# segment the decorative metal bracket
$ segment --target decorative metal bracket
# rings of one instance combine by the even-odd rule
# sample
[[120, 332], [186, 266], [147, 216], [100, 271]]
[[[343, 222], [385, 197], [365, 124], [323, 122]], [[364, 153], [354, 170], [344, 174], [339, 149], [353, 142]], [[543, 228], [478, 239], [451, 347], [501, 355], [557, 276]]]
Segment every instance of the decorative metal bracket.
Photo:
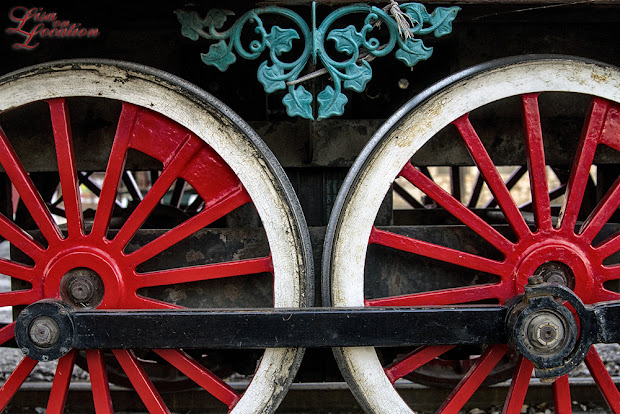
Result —
[[[385, 56], [396, 49], [395, 57], [410, 67], [432, 55], [433, 49], [414, 36], [433, 33], [437, 37], [449, 34], [460, 7], [438, 7], [430, 15], [422, 4], [414, 3], [397, 4], [392, 0], [392, 4], [383, 9], [366, 4], [357, 4], [343, 7], [330, 13], [317, 28], [316, 3], [312, 7], [312, 22], [310, 27], [300, 15], [286, 8], [271, 6], [249, 10], [227, 29], [223, 30], [229, 16], [235, 14], [230, 11], [211, 9], [203, 19], [194, 11], [175, 11], [185, 37], [195, 41], [201, 38], [216, 42], [211, 44], [207, 53], [202, 53], [201, 58], [204, 63], [224, 71], [240, 57], [246, 59], [256, 59], [268, 49], [269, 58], [260, 64], [257, 76], [267, 93], [287, 89], [288, 93], [282, 98], [289, 116], [313, 119], [313, 95], [298, 83], [309, 77], [299, 77], [311, 58], [313, 63], [320, 62], [333, 81], [333, 88], [330, 84], [317, 95], [319, 119], [342, 115], [348, 99], [343, 92], [343, 88], [362, 93], [373, 76], [369, 62], [375, 58]], [[353, 25], [342, 28], [330, 28], [339, 18], [352, 14], [366, 14], [361, 29]], [[268, 30], [260, 16], [269, 14], [288, 18], [298, 28], [284, 28], [274, 25]], [[304, 41], [303, 51], [296, 60], [288, 63], [279, 57], [292, 51], [295, 39]], [[259, 38], [251, 41], [247, 47], [242, 44], [241, 34], [247, 24], [252, 24]], [[344, 61], [331, 58], [325, 48], [326, 40], [333, 41], [335, 50], [348, 57]], [[384, 42], [372, 35], [378, 32], [380, 26], [387, 28]]]

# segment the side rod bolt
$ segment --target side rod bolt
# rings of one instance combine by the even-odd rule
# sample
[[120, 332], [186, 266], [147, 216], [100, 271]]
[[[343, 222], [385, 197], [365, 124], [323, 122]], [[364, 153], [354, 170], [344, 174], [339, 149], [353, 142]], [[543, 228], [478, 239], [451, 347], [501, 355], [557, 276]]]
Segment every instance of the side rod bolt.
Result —
[[58, 323], [50, 317], [46, 316], [41, 316], [34, 319], [30, 325], [29, 336], [32, 342], [36, 345], [43, 348], [50, 348], [58, 342], [60, 335], [60, 329]]

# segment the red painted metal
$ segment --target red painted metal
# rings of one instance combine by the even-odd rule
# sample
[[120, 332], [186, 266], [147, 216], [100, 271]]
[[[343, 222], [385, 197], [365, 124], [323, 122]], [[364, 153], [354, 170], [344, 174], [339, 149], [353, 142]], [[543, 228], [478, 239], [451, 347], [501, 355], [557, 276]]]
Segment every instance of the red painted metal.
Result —
[[26, 356], [21, 361], [7, 379], [4, 384], [0, 389], [0, 411], [2, 411], [10, 401], [31, 372], [39, 361], [37, 361]]
[[531, 94], [522, 96], [522, 112], [524, 127], [526, 134], [527, 161], [532, 193], [532, 197], [534, 208], [534, 213], [538, 230], [540, 232], [550, 232], [552, 228], [551, 212], [548, 186], [547, 181], [545, 158], [542, 129], [538, 104], [538, 94]]
[[[548, 262], [562, 262], [571, 269], [574, 277], [574, 291], [584, 303], [591, 304], [611, 300], [620, 300], [620, 295], [605, 288], [604, 282], [620, 279], [620, 265], [603, 265], [605, 259], [620, 250], [620, 232], [593, 246], [593, 240], [620, 206], [620, 178], [618, 178], [580, 228], [575, 229], [595, 154], [600, 143], [620, 151], [620, 105], [595, 97], [589, 110], [566, 189], [565, 203], [561, 210], [558, 227], [553, 228], [541, 122], [537, 93], [521, 96], [523, 125], [533, 210], [535, 218], [536, 229], [529, 228], [470, 120], [467, 113], [453, 122], [479, 170], [516, 237], [515, 243], [504, 236], [471, 209], [475, 206], [465, 206], [409, 162], [399, 174], [432, 199], [454, 217], [492, 245], [504, 256], [501, 260], [494, 260], [466, 251], [427, 242], [373, 227], [368, 244], [377, 244], [416, 255], [499, 276], [499, 282], [425, 291], [382, 298], [369, 298], [364, 301], [367, 306], [424, 306], [458, 304], [491, 300], [503, 303], [523, 291], [528, 279], [542, 265]], [[456, 412], [468, 400], [475, 389], [493, 367], [489, 368], [490, 352], [496, 358], [500, 349], [494, 346], [476, 361], [476, 370], [471, 371], [444, 404], [439, 412]], [[530, 361], [520, 360], [515, 368], [512, 385], [504, 406], [504, 413], [519, 413], [526, 394], [533, 367]], [[620, 395], [593, 348], [586, 360], [594, 378], [615, 413], [620, 413]], [[415, 351], [403, 360], [394, 363], [385, 368], [386, 376], [393, 381], [432, 361], [432, 349]], [[559, 378], [553, 386], [558, 412], [570, 412], [570, 392], [565, 378]]]
[[605, 400], [610, 410], [615, 414], [620, 414], [620, 393], [617, 387], [613, 381], [598, 353], [594, 347], [592, 347], [585, 360], [586, 365], [595, 381]]
[[512, 243], [486, 222], [429, 178], [420, 172], [419, 170], [408, 163], [399, 174], [430, 197], [454, 216], [473, 230], [503, 253], [507, 254], [513, 250]]
[[589, 173], [594, 159], [596, 148], [600, 141], [602, 129], [605, 122], [607, 112], [611, 103], [599, 98], [594, 98], [589, 113], [579, 145], [567, 187], [566, 193], [567, 195], [559, 217], [560, 228], [567, 234], [572, 234], [577, 222], [578, 214], [581, 206], [587, 183], [590, 177]]
[[41, 197], [18, 158], [3, 130], [0, 127], [0, 163], [3, 167], [13, 186], [17, 191], [32, 217], [46, 239], [49, 243], [61, 241], [62, 237], [59, 229]]
[[157, 391], [137, 359], [130, 350], [113, 350], [114, 355], [125, 372], [143, 402], [149, 413], [161, 413], [166, 414], [170, 413], [160, 395]]
[[522, 356], [520, 356], [514, 371], [513, 377], [503, 409], [501, 414], [520, 414], [528, 390], [531, 377], [534, 368], [533, 364]]
[[81, 205], [81, 199], [79, 191], [78, 175], [71, 133], [71, 129], [66, 99], [61, 98], [48, 101], [51, 115], [52, 127], [56, 149], [58, 170], [59, 172], [64, 208], [67, 222], [68, 238], [78, 238], [84, 234], [83, 215]]
[[59, 359], [50, 394], [51, 398], [49, 399], [46, 411], [46, 414], [62, 414], [63, 412], [66, 401], [77, 351], [73, 350], [63, 357]]
[[457, 414], [480, 386], [484, 380], [501, 359], [509, 350], [508, 346], [504, 345], [494, 345], [489, 347], [476, 361], [446, 400], [438, 410], [436, 414]]
[[459, 131], [472, 157], [476, 163], [488, 186], [506, 217], [509, 224], [519, 239], [524, 239], [528, 237], [530, 233], [527, 225], [516, 204], [512, 198], [504, 182], [485, 148], [469, 119], [468, 113], [453, 122]]
[[[93, 398], [96, 414], [111, 414], [114, 412], [105, 364], [103, 352], [99, 350], [86, 350], [86, 355], [92, 390]], [[52, 394], [49, 398], [55, 398]]]
[[554, 402], [555, 412], [558, 414], [572, 414], [572, 399], [571, 399], [568, 375], [564, 375], [555, 380], [552, 385]]
[[227, 384], [201, 365], [186, 353], [180, 350], [160, 349], [161, 350], [153, 350], [160, 356], [197, 384], [209, 392], [209, 393], [232, 409], [242, 396], [234, 390]]
[[106, 236], [113, 209], [114, 204], [116, 200], [118, 186], [121, 180], [132, 131], [135, 123], [138, 110], [136, 106], [123, 103], [121, 112], [110, 156], [106, 170], [106, 178], [103, 183], [94, 220], [92, 229], [90, 234], [95, 239], [102, 239]]
[[402, 358], [386, 367], [384, 370], [388, 378], [392, 383], [408, 374], [436, 358], [455, 347], [454, 345], [446, 345], [444, 346], [428, 346], [419, 348], [413, 351]]
[[[33, 260], [32, 266], [0, 258], [0, 273], [28, 282], [32, 285], [29, 289], [0, 293], [0, 306], [28, 305], [45, 298], [59, 298], [63, 277], [73, 269], [83, 267], [98, 273], [104, 285], [103, 299], [98, 309], [175, 309], [177, 305], [140, 296], [138, 292], [140, 288], [262, 273], [274, 273], [271, 256], [144, 273], [137, 272], [136, 267], [251, 200], [238, 178], [217, 153], [193, 133], [176, 123], [153, 112], [127, 103], [123, 103], [91, 231], [85, 232], [73, 141], [67, 100], [60, 98], [48, 100], [68, 234], [64, 237], [41, 196], [22, 165], [4, 132], [0, 128], [0, 162], [46, 241], [44, 245], [36, 241], [8, 217], [0, 215], [0, 235]], [[199, 213], [133, 252], [127, 254], [124, 249], [168, 191], [179, 180], [191, 185], [205, 205]], [[131, 148], [160, 161], [164, 169], [113, 238], [109, 237], [109, 225], [117, 200], [118, 187], [125, 171], [126, 155]], [[163, 351], [163, 357], [230, 407], [238, 401], [239, 395], [218, 378], [180, 351]], [[147, 374], [130, 351], [113, 351], [123, 369], [151, 412], [168, 412], [165, 404], [153, 386]], [[103, 353], [97, 349], [86, 352], [97, 413], [113, 413]], [[74, 352], [60, 359], [49, 401], [48, 412], [59, 413], [63, 409], [75, 356]], [[7, 403], [37, 362], [26, 357], [0, 390], [0, 402]], [[0, 343], [14, 338], [14, 323], [0, 329]]]

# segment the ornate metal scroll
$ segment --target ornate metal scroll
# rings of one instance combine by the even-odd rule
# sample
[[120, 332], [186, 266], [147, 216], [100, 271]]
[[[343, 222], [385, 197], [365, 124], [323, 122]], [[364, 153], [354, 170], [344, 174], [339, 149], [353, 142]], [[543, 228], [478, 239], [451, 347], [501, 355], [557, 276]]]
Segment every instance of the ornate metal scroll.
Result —
[[[345, 6], [330, 13], [317, 28], [316, 19], [316, 6], [313, 2], [311, 28], [297, 12], [275, 6], [254, 9], [245, 13], [227, 29], [223, 29], [232, 11], [210, 10], [203, 19], [196, 12], [179, 10], [175, 12], [182, 27], [182, 34], [194, 41], [203, 38], [212, 41], [207, 53], [202, 53], [201, 58], [204, 63], [224, 71], [240, 57], [246, 59], [256, 59], [268, 50], [268, 59], [260, 64], [257, 76], [267, 93], [282, 90], [289, 91], [282, 99], [289, 115], [313, 120], [313, 95], [300, 84], [303, 79], [299, 76], [312, 58], [313, 64], [320, 62], [333, 81], [333, 86], [328, 85], [315, 97], [318, 104], [318, 119], [342, 115], [348, 99], [342, 88], [362, 93], [373, 76], [369, 61], [377, 57], [383, 57], [395, 50], [395, 57], [410, 67], [432, 55], [433, 49], [415, 37], [432, 33], [437, 37], [449, 34], [460, 7], [438, 7], [430, 15], [422, 4], [406, 3], [399, 6], [393, 2], [385, 9], [363, 4]], [[351, 25], [344, 28], [331, 28], [338, 19], [351, 14], [365, 14], [361, 28]], [[267, 27], [260, 17], [267, 14], [283, 17], [291, 21], [293, 28]], [[294, 40], [303, 42], [303, 50], [294, 61], [286, 61], [280, 58], [293, 50]], [[244, 45], [241, 38], [242, 31], [252, 26], [258, 38]], [[325, 47], [325, 41], [333, 41], [334, 50], [349, 58], [337, 60], [330, 57]], [[387, 29], [383, 43], [376, 37], [380, 26]], [[392, 16], [387, 9], [396, 6], [399, 15]]]

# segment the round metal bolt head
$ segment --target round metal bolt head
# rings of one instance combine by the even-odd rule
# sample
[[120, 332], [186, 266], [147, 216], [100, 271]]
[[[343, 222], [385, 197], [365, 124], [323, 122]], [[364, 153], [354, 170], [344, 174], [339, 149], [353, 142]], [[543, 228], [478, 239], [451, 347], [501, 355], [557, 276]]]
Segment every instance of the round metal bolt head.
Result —
[[562, 320], [557, 316], [548, 312], [543, 312], [531, 319], [527, 329], [528, 335], [531, 343], [538, 347], [551, 349], [559, 345], [564, 338], [564, 330]]
[[62, 300], [78, 308], [95, 308], [101, 303], [104, 293], [104, 285], [100, 276], [93, 269], [79, 267], [71, 270], [66, 273], [61, 280], [61, 290], [60, 292]]
[[95, 288], [93, 282], [85, 278], [81, 278], [73, 280], [69, 287], [69, 293], [75, 300], [80, 301], [88, 301], [93, 297]]
[[554, 343], [557, 342], [558, 336], [559, 327], [551, 323], [548, 323], [537, 327], [536, 337], [539, 342], [540, 343], [546, 346], [550, 346]]
[[42, 316], [33, 320], [30, 326], [29, 333], [30, 340], [36, 345], [43, 348], [47, 348], [52, 346], [57, 343], [60, 335], [60, 329], [58, 323], [53, 319], [47, 316]]

